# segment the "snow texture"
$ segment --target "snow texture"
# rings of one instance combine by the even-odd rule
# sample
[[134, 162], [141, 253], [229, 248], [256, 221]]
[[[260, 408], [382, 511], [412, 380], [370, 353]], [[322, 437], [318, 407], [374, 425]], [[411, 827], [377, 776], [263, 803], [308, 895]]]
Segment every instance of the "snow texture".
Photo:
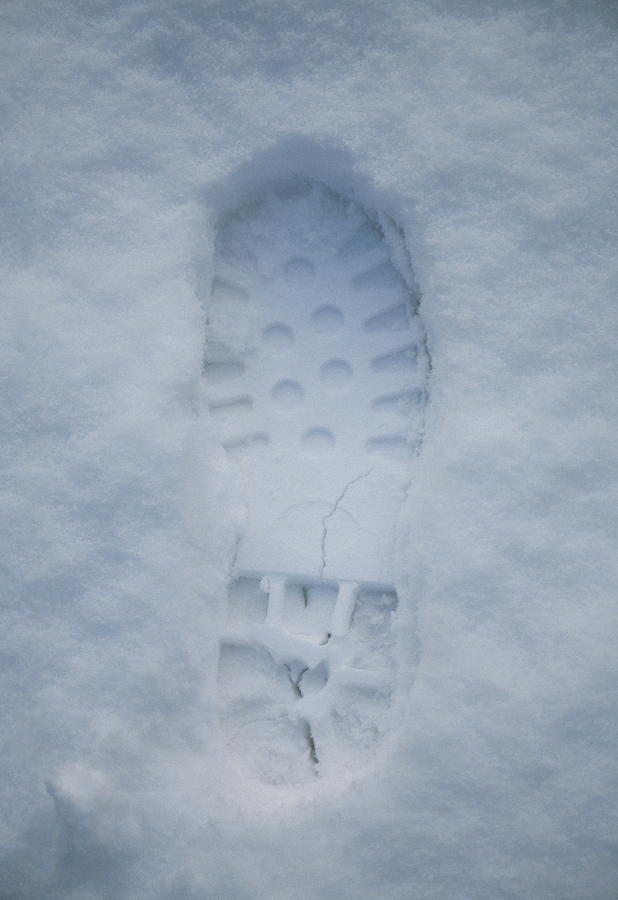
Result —
[[[2, 139], [2, 547], [0, 899], [5, 900], [557, 900], [615, 900], [618, 888], [616, 514], [616, 9], [610, 2], [394, 0], [371, 4], [350, 0], [169, 0], [5, 0], [0, 11]], [[202, 366], [216, 255], [216, 224], [277, 179], [296, 176], [321, 183], [403, 232], [404, 247], [391, 260], [400, 272], [412, 261], [431, 361], [431, 387], [422, 450], [398, 535], [397, 612], [390, 625], [398, 648], [398, 720], [374, 760], [337, 790], [325, 790], [317, 777], [299, 789], [240, 775], [220, 727], [220, 642], [227, 624], [229, 575], [246, 517], [241, 485], [208, 413]]]

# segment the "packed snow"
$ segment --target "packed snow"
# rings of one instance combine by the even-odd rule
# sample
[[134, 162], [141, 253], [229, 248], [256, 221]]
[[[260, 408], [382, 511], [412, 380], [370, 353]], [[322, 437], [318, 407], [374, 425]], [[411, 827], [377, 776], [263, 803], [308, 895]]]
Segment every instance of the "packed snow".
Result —
[[[277, 181], [218, 222], [215, 243], [215, 272], [208, 295], [204, 377], [211, 423], [235, 468], [233, 478], [246, 513], [231, 565], [227, 623], [220, 640], [218, 683], [225, 752], [242, 759], [255, 778], [278, 787], [261, 801], [268, 806], [306, 781], [310, 800], [339, 791], [369, 765], [374, 771], [376, 752], [392, 728], [399, 682], [410, 683], [416, 661], [402, 624], [415, 602], [410, 594], [397, 597], [397, 586], [405, 583], [410, 559], [400, 550], [409, 534], [407, 499], [413, 486], [429, 390], [429, 359], [412, 270], [399, 271], [392, 259], [406, 256], [401, 231], [388, 221], [384, 227], [357, 204], [317, 182], [297, 177]], [[245, 796], [252, 794], [250, 782], [242, 787]]]
[[[2, 7], [2, 158], [3, 409], [0, 853], [0, 899], [9, 900], [615, 900], [618, 889], [616, 525], [616, 16], [611, 3], [410, 0], [310, 2], [303, 0], [125, 0], [6, 0]], [[252, 513], [234, 453], [224, 450], [204, 368], [207, 321], [212, 321], [220, 223], [279, 181], [297, 177], [326, 186], [380, 223], [397, 223], [389, 259], [400, 273], [411, 261], [431, 368], [422, 439], [396, 531], [395, 597], [367, 599], [366, 616], [386, 649], [397, 721], [372, 719], [382, 736], [379, 753], [359, 758], [354, 740], [346, 747], [345, 778], [261, 779], [230, 748], [225, 709], [231, 684], [251, 700], [251, 669], [223, 658], [222, 643], [235, 602], [267, 603], [272, 580], [250, 602], [229, 576]], [[274, 762], [280, 747], [274, 728], [269, 739]], [[288, 681], [302, 689], [302, 675], [290, 669]], [[318, 612], [337, 600], [320, 593]], [[312, 697], [320, 694], [318, 657]]]

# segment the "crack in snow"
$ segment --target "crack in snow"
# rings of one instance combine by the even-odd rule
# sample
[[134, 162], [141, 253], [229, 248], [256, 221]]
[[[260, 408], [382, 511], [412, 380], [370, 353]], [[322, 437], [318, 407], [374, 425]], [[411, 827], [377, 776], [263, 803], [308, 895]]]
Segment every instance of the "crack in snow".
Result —
[[[315, 776], [318, 774], [319, 759], [317, 753], [315, 741], [310, 723], [308, 719], [303, 719], [303, 730], [309, 756]], [[290, 665], [284, 663], [284, 667], [287, 671], [290, 683], [297, 699], [303, 699], [303, 693], [300, 684], [304, 675], [310, 668], [307, 666], [301, 670], [296, 679], [293, 677]]]
[[328, 533], [328, 520], [332, 518], [336, 512], [348, 491], [353, 485], [369, 476], [374, 470], [376, 466], [372, 466], [368, 471], [357, 476], [346, 483], [340, 494], [335, 501], [331, 509], [322, 519], [321, 556], [322, 560], [320, 576], [323, 576], [327, 564], [326, 559], [326, 545]]

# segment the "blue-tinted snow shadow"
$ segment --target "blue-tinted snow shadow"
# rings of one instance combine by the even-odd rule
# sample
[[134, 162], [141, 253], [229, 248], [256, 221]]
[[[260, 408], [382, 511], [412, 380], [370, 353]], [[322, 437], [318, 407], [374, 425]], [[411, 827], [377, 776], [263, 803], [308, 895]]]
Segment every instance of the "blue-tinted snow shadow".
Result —
[[[199, 193], [204, 219], [202, 234], [213, 234], [220, 215], [248, 204], [283, 182], [295, 179], [318, 181], [335, 192], [365, 208], [371, 218], [382, 223], [387, 220], [400, 232], [399, 225], [405, 229], [405, 242], [414, 268], [426, 258], [421, 231], [416, 220], [414, 200], [379, 185], [367, 172], [362, 155], [341, 143], [297, 133], [281, 133], [273, 136], [271, 144], [254, 152], [248, 159], [229, 171], [224, 177], [203, 186]], [[211, 272], [210, 247], [200, 244], [195, 260], [198, 295], [204, 298], [209, 295]]]

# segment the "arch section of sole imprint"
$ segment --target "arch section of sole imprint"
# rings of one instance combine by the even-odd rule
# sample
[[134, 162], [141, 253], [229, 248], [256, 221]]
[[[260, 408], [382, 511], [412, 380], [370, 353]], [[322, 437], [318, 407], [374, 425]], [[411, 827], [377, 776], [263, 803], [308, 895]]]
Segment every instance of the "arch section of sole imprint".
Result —
[[221, 641], [219, 673], [220, 715], [228, 747], [260, 781], [289, 785], [354, 771], [371, 759], [388, 727], [396, 675], [393, 627], [398, 600], [394, 584], [401, 508], [420, 447], [428, 388], [429, 362], [412, 271], [394, 262], [408, 259], [401, 230], [319, 183], [295, 178], [221, 218], [217, 229], [214, 277], [208, 315], [205, 369], [209, 410], [222, 443], [237, 466], [247, 512], [229, 592], [229, 623]]

